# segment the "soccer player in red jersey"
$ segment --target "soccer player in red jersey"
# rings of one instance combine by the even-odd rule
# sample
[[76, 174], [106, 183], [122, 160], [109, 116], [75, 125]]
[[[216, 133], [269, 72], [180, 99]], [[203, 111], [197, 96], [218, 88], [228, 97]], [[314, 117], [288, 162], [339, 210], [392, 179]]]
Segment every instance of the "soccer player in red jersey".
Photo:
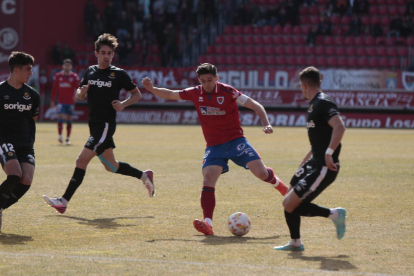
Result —
[[229, 170], [228, 163], [229, 159], [239, 166], [249, 169], [258, 178], [269, 183], [284, 196], [287, 190], [287, 186], [274, 174], [273, 170], [265, 165], [256, 151], [245, 138], [240, 124], [238, 104], [254, 110], [260, 118], [264, 126], [263, 131], [267, 134], [274, 133], [266, 112], [262, 105], [230, 86], [219, 82], [216, 67], [208, 62], [199, 66], [196, 71], [201, 85], [183, 90], [172, 90], [154, 87], [150, 78], [145, 78], [141, 81], [146, 89], [161, 98], [173, 100], [190, 100], [195, 105], [207, 145], [204, 156], [202, 169], [203, 179], [203, 186], [201, 194], [201, 206], [203, 210], [204, 221], [194, 220], [193, 224], [196, 230], [206, 235], [214, 235], [212, 222], [215, 205], [215, 186], [219, 176]]
[[59, 136], [58, 141], [63, 144], [62, 132], [64, 119], [66, 118], [66, 127], [67, 133], [66, 144], [69, 145], [70, 143], [70, 138], [75, 101], [76, 101], [76, 91], [79, 86], [79, 79], [77, 74], [71, 71], [72, 69], [72, 61], [69, 59], [65, 59], [62, 66], [63, 70], [55, 75], [54, 83], [52, 88], [51, 103], [51, 108], [55, 108], [55, 98], [58, 94], [58, 103], [57, 107], [58, 117], [58, 130]]

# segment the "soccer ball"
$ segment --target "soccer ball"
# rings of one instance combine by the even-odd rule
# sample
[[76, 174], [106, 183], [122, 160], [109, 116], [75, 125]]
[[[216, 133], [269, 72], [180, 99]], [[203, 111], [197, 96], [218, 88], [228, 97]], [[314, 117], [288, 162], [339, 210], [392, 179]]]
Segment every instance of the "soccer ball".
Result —
[[236, 236], [242, 236], [248, 233], [251, 228], [251, 224], [250, 219], [245, 213], [240, 212], [236, 212], [229, 217], [228, 224], [228, 228], [231, 233]]

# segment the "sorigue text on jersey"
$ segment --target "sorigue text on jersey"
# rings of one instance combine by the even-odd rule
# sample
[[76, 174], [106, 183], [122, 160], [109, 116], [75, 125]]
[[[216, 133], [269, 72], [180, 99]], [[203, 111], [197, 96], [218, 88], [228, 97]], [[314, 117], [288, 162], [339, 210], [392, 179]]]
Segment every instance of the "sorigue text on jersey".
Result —
[[26, 109], [27, 111], [31, 110], [32, 106], [32, 104], [27, 105], [21, 104], [18, 102], [14, 104], [4, 104], [4, 109], [16, 109], [20, 111], [21, 112], [25, 111]]
[[112, 82], [110, 81], [107, 82], [101, 81], [99, 79], [97, 80], [91, 80], [87, 81], [89, 82], [89, 84], [98, 86], [99, 87], [104, 87], [102, 86], [110, 87], [112, 86]]

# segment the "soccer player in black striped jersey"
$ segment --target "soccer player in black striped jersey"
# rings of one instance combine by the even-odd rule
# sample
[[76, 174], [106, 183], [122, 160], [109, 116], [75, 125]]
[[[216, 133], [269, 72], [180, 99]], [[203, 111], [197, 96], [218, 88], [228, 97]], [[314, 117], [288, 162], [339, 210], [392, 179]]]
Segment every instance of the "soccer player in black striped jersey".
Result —
[[286, 220], [291, 236], [291, 241], [287, 244], [282, 246], [274, 247], [275, 250], [294, 251], [302, 251], [305, 249], [300, 237], [300, 228], [301, 216], [313, 217], [317, 216], [329, 218], [335, 223], [337, 238], [339, 239], [343, 238], [346, 228], [345, 222], [346, 214], [346, 210], [340, 207], [332, 209], [325, 208], [312, 203], [311, 202], [335, 180], [340, 169], [339, 156], [341, 149], [341, 141], [345, 131], [345, 127], [340, 115], [336, 104], [330, 97], [321, 91], [321, 76], [318, 69], [314, 67], [308, 67], [299, 74], [299, 78], [301, 83], [301, 87], [304, 97], [309, 103], [309, 108], [307, 112], [307, 126], [311, 149], [306, 155], [295, 174], [290, 182], [291, 186], [283, 201], [284, 211]]
[[[89, 108], [89, 122], [90, 136], [76, 161], [76, 168], [65, 192], [62, 197], [50, 198], [44, 195], [43, 198], [50, 206], [55, 208], [60, 213], [64, 213], [69, 202], [77, 189], [81, 184], [83, 180], [87, 166], [94, 156], [98, 156], [107, 171], [134, 177], [140, 179], [148, 190], [149, 196], [153, 197], [155, 193], [155, 187], [153, 181], [153, 173], [151, 170], [141, 171], [124, 162], [116, 161], [113, 150], [115, 146], [113, 139], [116, 127], [116, 112], [121, 111], [126, 107], [140, 100], [141, 94], [139, 90], [128, 75], [124, 70], [111, 65], [112, 60], [114, 56], [114, 51], [118, 44], [116, 37], [109, 34], [100, 35], [95, 43], [95, 55], [98, 61], [98, 65], [90, 66], [87, 70], [81, 82], [81, 86], [77, 91], [77, 97], [82, 100], [87, 97]], [[119, 101], [119, 95], [122, 88], [130, 93], [130, 97], [123, 101]]]
[[16, 203], [29, 189], [34, 175], [35, 167], [35, 157], [33, 145], [34, 145], [36, 128], [35, 123], [37, 120], [39, 112], [40, 98], [38, 93], [32, 88], [26, 84], [29, 80], [33, 70], [34, 59], [31, 55], [21, 52], [12, 52], [8, 60], [10, 71], [10, 75], [8, 79], [0, 83], [0, 162], [7, 178], [0, 186], [0, 229], [1, 231], [2, 214], [3, 210]]

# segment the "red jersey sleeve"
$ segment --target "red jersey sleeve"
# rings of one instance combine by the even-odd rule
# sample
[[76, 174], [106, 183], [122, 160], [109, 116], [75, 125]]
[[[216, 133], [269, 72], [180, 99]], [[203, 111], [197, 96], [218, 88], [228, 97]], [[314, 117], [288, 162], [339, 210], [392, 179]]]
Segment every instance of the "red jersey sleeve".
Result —
[[179, 92], [180, 98], [183, 100], [188, 100], [193, 101], [193, 96], [199, 93], [200, 93], [199, 86], [197, 86], [195, 87], [187, 88]]

